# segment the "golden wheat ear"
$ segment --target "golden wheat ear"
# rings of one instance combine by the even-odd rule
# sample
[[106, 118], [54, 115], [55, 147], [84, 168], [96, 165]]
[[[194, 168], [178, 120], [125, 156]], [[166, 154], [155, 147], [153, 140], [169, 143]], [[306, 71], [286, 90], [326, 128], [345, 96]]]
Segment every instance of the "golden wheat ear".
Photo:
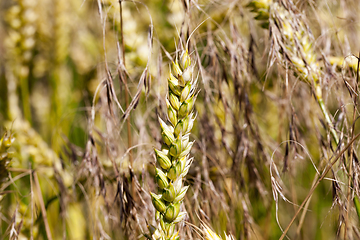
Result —
[[322, 95], [321, 78], [322, 75], [320, 67], [317, 61], [317, 56], [313, 45], [314, 39], [304, 18], [298, 13], [293, 5], [289, 2], [281, 2], [282, 3], [275, 2], [270, 5], [270, 16], [269, 14], [270, 27], [272, 34], [273, 42], [276, 49], [275, 52], [276, 57], [284, 67], [289, 66], [291, 67], [297, 77], [302, 81], [309, 84], [312, 88], [316, 99], [325, 118], [325, 120], [330, 130], [330, 132], [336, 144], [339, 144], [339, 139], [329, 114], [325, 106]]

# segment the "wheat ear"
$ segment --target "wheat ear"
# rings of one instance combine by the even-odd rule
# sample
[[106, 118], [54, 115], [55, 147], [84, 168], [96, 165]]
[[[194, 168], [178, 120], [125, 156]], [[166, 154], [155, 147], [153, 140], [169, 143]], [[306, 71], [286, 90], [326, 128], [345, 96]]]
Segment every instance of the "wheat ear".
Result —
[[151, 239], [162, 240], [172, 240], [179, 239], [178, 232], [175, 231], [175, 224], [183, 220], [186, 216], [186, 212], [180, 212], [180, 206], [188, 189], [188, 186], [183, 186], [183, 180], [188, 172], [193, 159], [189, 155], [193, 142], [188, 139], [196, 116], [192, 111], [196, 97], [196, 82], [193, 78], [194, 65], [191, 64], [191, 60], [187, 51], [183, 51], [180, 58], [180, 62], [177, 60], [172, 63], [172, 70], [168, 79], [168, 94], [166, 98], [167, 108], [167, 120], [159, 119], [160, 124], [162, 131], [163, 144], [161, 150], [154, 149], [157, 162], [160, 167], [156, 167], [156, 181], [160, 191], [159, 194], [151, 193], [152, 202], [156, 210], [156, 219], [159, 224], [158, 228], [150, 228], [151, 234]]

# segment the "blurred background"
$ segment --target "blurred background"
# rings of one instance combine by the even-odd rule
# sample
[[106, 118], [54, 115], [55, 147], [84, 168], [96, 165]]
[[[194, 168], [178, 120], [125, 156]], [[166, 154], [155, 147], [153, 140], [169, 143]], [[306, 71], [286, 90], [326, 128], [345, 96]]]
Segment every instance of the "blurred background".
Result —
[[[230, 233], [237, 239], [278, 239], [310, 191], [316, 177], [360, 129], [355, 123], [358, 117], [357, 56], [359, 56], [360, 4], [357, 0], [324, 1], [216, 0], [143, 0], [135, 1], [97, 0], [0, 0], [0, 135], [14, 137], [10, 148], [0, 150], [0, 239], [144, 239], [148, 224], [156, 224], [149, 192], [155, 189], [153, 147], [161, 147], [161, 134], [157, 116], [165, 117], [166, 108], [167, 80], [170, 62], [180, 56], [178, 49], [187, 47], [195, 65], [199, 92], [195, 107], [197, 118], [191, 137], [196, 141], [191, 153], [195, 158], [186, 182], [190, 187], [183, 206], [188, 212], [187, 220], [179, 225], [181, 239], [203, 239], [200, 224], [205, 222], [222, 237]], [[360, 239], [359, 166], [357, 155], [359, 144], [357, 139], [351, 148], [346, 151], [316, 188], [310, 200], [287, 232], [289, 239]], [[333, 126], [329, 126], [314, 94], [314, 82], [302, 79], [295, 61], [287, 52], [302, 52], [297, 48], [291, 48], [285, 41], [291, 41], [304, 48], [318, 69], [323, 101]], [[334, 128], [341, 142], [336, 142], [329, 131]]]

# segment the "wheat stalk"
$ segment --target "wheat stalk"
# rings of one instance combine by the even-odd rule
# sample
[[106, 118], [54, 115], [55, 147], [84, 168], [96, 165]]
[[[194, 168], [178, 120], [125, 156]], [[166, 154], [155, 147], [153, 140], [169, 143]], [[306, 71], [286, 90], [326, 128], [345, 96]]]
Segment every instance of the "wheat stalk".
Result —
[[162, 132], [163, 144], [161, 150], [154, 149], [157, 161], [160, 167], [156, 169], [156, 181], [160, 190], [160, 194], [151, 193], [152, 202], [156, 210], [156, 220], [160, 223], [157, 229], [153, 227], [149, 228], [151, 233], [151, 239], [161, 240], [170, 239], [172, 240], [179, 239], [178, 232], [175, 232], [175, 224], [183, 220], [186, 216], [186, 212], [180, 212], [180, 206], [188, 189], [188, 186], [183, 186], [183, 180], [188, 172], [193, 160], [189, 155], [192, 146], [194, 142], [190, 142], [189, 137], [196, 116], [192, 111], [196, 97], [196, 80], [193, 79], [193, 73], [194, 65], [191, 65], [191, 59], [187, 51], [183, 51], [180, 60], [172, 63], [172, 70], [168, 79], [168, 84], [169, 88], [166, 100], [168, 121], [165, 121], [159, 117]]

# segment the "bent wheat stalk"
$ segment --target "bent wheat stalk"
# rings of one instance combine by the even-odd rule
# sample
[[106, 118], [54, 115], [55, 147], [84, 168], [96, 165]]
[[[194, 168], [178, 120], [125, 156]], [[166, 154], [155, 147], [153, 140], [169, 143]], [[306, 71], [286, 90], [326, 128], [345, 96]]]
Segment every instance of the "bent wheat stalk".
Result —
[[291, 0], [279, 0], [279, 2], [268, 0], [252, 0], [247, 6], [256, 14], [255, 19], [262, 21], [261, 27], [270, 29], [272, 37], [272, 43], [274, 47], [274, 52], [277, 53], [277, 59], [286, 67], [286, 62], [291, 66], [297, 76], [303, 81], [314, 87], [314, 94], [317, 101], [328, 125], [332, 136], [336, 144], [339, 144], [339, 139], [329, 114], [326, 108], [322, 97], [321, 78], [320, 68], [317, 61], [317, 57], [312, 45], [313, 39], [308, 27], [299, 14], [295, 13], [294, 5]]
[[167, 115], [168, 119], [165, 121], [159, 117], [162, 133], [163, 144], [161, 150], [154, 149], [159, 168], [156, 166], [156, 180], [160, 192], [159, 194], [151, 193], [152, 202], [156, 210], [156, 219], [159, 224], [158, 228], [150, 227], [151, 239], [160, 240], [172, 240], [179, 239], [178, 232], [175, 232], [175, 224], [183, 220], [186, 216], [186, 212], [180, 212], [180, 206], [188, 189], [188, 186], [183, 186], [183, 180], [187, 173], [193, 160], [189, 155], [192, 146], [194, 142], [190, 142], [189, 137], [196, 116], [192, 111], [196, 97], [196, 80], [193, 79], [193, 73], [194, 65], [191, 65], [191, 60], [187, 51], [183, 51], [180, 60], [172, 63], [172, 70], [168, 79], [168, 94], [166, 99], [167, 107]]
[[336, 144], [340, 142], [329, 114], [325, 106], [322, 96], [322, 90], [320, 81], [321, 77], [320, 67], [317, 62], [317, 57], [313, 47], [313, 38], [309, 30], [309, 28], [302, 19], [300, 15], [295, 13], [292, 2], [288, 0], [286, 1], [275, 2], [270, 5], [270, 22], [273, 38], [273, 42], [278, 50], [278, 59], [282, 59], [283, 62], [287, 61], [290, 65], [298, 77], [303, 81], [313, 86], [315, 97], [325, 118], [325, 120], [329, 127], [332, 136]]

